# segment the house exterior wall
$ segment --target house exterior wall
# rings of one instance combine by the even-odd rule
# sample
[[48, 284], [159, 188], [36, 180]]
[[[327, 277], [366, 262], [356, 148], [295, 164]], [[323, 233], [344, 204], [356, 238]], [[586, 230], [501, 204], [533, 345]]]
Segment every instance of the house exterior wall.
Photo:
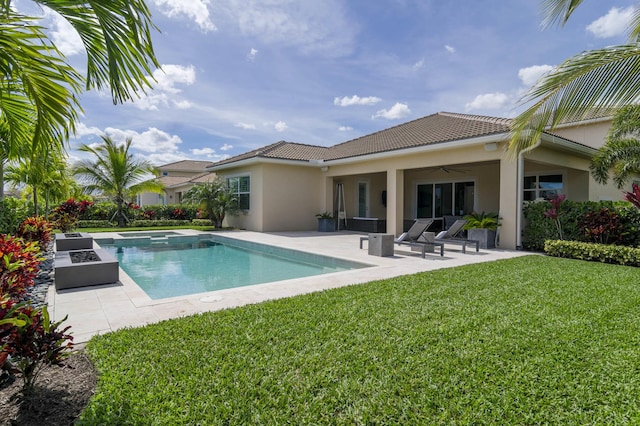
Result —
[[315, 230], [317, 226], [316, 214], [324, 211], [323, 184], [322, 174], [319, 168], [264, 163], [251, 166], [229, 169], [219, 173], [224, 180], [228, 177], [250, 175], [250, 210], [235, 217], [227, 217], [225, 221], [227, 226], [264, 232]]
[[552, 133], [570, 140], [572, 140], [594, 148], [598, 149], [604, 145], [611, 123], [610, 119], [605, 121], [589, 123], [587, 123], [574, 126], [568, 126], [554, 129]]

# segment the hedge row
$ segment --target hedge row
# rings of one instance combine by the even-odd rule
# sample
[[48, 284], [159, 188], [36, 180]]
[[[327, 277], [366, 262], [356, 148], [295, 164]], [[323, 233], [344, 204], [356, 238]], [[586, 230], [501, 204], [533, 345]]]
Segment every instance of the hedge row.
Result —
[[[210, 219], [194, 219], [192, 220], [135, 220], [130, 223], [130, 227], [148, 227], [171, 226], [183, 226], [187, 225], [200, 226], [212, 226]], [[107, 220], [80, 220], [78, 224], [78, 228], [107, 228], [116, 227], [116, 223], [112, 223]]]
[[640, 266], [640, 248], [631, 247], [616, 245], [607, 245], [574, 241], [554, 240], [545, 241], [544, 250], [549, 256], [569, 258], [630, 266]]
[[[164, 219], [175, 220], [191, 220], [198, 217], [198, 207], [194, 205], [178, 204], [173, 204], [169, 205], [152, 205], [140, 207], [136, 205], [128, 205], [125, 209], [125, 215], [131, 220], [160, 220]], [[116, 204], [112, 202], [99, 202], [94, 204], [80, 215], [80, 220], [111, 220], [115, 215], [117, 208]]]
[[[593, 202], [582, 202], [564, 201], [560, 207], [560, 213], [559, 217], [562, 228], [564, 240], [580, 241], [589, 242], [590, 238], [581, 224], [590, 213], [598, 212], [605, 207], [618, 215], [619, 229], [620, 235], [616, 235], [612, 241], [616, 241], [620, 245], [631, 246], [635, 247], [640, 246], [640, 212], [629, 203], [624, 201], [616, 202], [609, 201]], [[543, 215], [552, 206], [548, 201], [527, 202], [523, 209], [525, 221], [523, 233], [523, 245], [525, 249], [535, 251], [543, 251], [546, 240], [553, 240], [559, 238], [555, 223]]]

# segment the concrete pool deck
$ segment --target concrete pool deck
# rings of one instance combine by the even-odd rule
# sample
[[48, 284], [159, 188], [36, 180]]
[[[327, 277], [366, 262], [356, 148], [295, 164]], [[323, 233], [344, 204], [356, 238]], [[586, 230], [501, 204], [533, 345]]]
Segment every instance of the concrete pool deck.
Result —
[[[247, 231], [230, 231], [220, 233], [227, 237], [319, 254], [372, 265], [371, 267], [328, 274], [170, 298], [153, 300], [121, 269], [118, 283], [56, 291], [53, 285], [49, 288], [47, 301], [52, 318], [57, 321], [68, 315], [65, 325], [71, 325], [75, 344], [84, 343], [94, 336], [127, 327], [138, 327], [168, 319], [255, 303], [350, 285], [437, 269], [522, 256], [530, 253], [519, 251], [497, 249], [461, 252], [460, 247], [455, 245], [446, 246], [444, 257], [429, 253], [424, 260], [419, 252], [412, 252], [409, 247], [395, 245], [395, 254], [391, 257], [370, 256], [367, 249], [359, 249], [360, 237], [367, 234], [351, 232], [333, 232], [329, 233], [307, 232], [260, 233]], [[121, 238], [118, 233], [101, 233], [92, 235], [98, 239], [111, 238]], [[187, 230], [179, 230], [186, 235], [195, 235], [203, 232]]]

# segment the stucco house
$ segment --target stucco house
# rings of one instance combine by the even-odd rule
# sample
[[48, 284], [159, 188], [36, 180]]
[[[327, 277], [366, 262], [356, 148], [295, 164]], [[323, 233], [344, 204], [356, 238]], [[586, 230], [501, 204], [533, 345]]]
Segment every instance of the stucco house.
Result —
[[505, 150], [509, 141], [510, 119], [485, 116], [440, 112], [330, 147], [315, 146], [281, 141], [210, 165], [207, 169], [226, 179], [242, 199], [246, 214], [228, 219], [231, 226], [262, 232], [308, 230], [317, 229], [316, 213], [328, 211], [347, 219], [346, 224], [351, 230], [375, 222], [377, 230], [399, 235], [415, 218], [435, 218], [442, 227], [446, 217], [464, 215], [474, 211], [498, 212], [501, 217], [500, 247], [513, 249], [521, 246], [522, 202], [548, 197], [556, 193], [566, 194], [568, 199], [579, 201], [623, 198], [621, 192], [612, 185], [598, 185], [589, 174], [589, 160], [603, 144], [611, 121], [609, 117], [564, 124], [550, 133], [544, 133], [536, 145], [516, 158]]
[[215, 178], [207, 168], [215, 163], [208, 161], [184, 160], [159, 166], [156, 169], [159, 177], [157, 178], [164, 186], [164, 192], [161, 194], [146, 192], [137, 196], [137, 204], [141, 206], [150, 205], [157, 205], [178, 204], [182, 202], [182, 194], [191, 188], [194, 184], [211, 180]]

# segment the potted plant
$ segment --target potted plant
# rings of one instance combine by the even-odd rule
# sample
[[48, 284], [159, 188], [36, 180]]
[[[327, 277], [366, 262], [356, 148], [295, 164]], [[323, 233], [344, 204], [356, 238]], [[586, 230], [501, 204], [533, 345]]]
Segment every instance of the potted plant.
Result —
[[332, 214], [328, 212], [324, 212], [316, 214], [316, 218], [318, 219], [318, 232], [330, 232], [335, 231], [336, 227], [336, 223], [334, 218]]
[[484, 249], [495, 248], [496, 234], [500, 219], [497, 213], [493, 212], [487, 213], [483, 212], [481, 213], [473, 212], [463, 218], [468, 221], [464, 228], [464, 229], [468, 231], [468, 240], [479, 240], [479, 247]]

